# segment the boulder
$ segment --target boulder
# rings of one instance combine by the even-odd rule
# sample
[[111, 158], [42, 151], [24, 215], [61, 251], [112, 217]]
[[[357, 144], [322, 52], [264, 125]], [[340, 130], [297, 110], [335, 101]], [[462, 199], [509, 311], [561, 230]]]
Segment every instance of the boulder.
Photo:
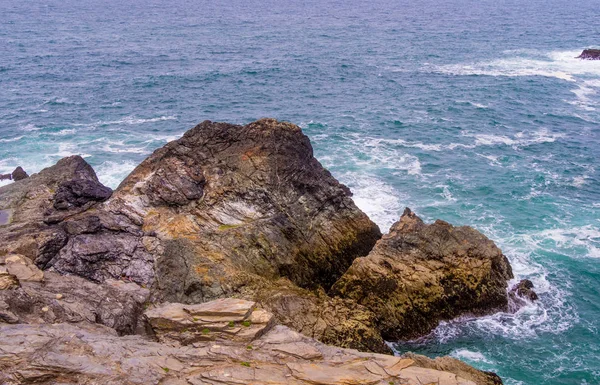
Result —
[[354, 300], [377, 315], [378, 327], [385, 339], [392, 340], [410, 339], [427, 334], [442, 320], [448, 320], [464, 314], [482, 315], [507, 308], [508, 300], [506, 289], [508, 280], [512, 278], [512, 271], [509, 262], [496, 245], [481, 233], [467, 226], [456, 227], [439, 220], [432, 224], [426, 224], [407, 208], [399, 221], [392, 226], [389, 233], [382, 238], [367, 257], [358, 258], [332, 289], [331, 294]]
[[538, 294], [533, 290], [534, 286], [532, 282], [527, 279], [523, 279], [512, 287], [508, 293], [510, 301], [509, 302], [509, 310], [514, 312], [531, 302], [538, 300]]
[[23, 169], [23, 168], [19, 166], [13, 171], [11, 175], [11, 179], [15, 181], [19, 181], [28, 178], [29, 176]]
[[600, 60], [600, 49], [585, 49], [577, 58], [585, 60]]

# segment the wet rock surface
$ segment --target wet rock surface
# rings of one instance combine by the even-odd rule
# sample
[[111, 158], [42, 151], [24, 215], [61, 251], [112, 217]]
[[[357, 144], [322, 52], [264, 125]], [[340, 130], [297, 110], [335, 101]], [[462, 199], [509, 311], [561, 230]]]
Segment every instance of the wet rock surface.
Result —
[[506, 309], [508, 305], [507, 280], [512, 279], [512, 270], [507, 259], [491, 240], [470, 227], [456, 227], [439, 220], [432, 224], [426, 224], [410, 210], [406, 209], [400, 220], [392, 226], [389, 234], [385, 235], [367, 257], [358, 258], [333, 288], [332, 293], [345, 298], [353, 299], [375, 313], [378, 318], [378, 327], [385, 339], [396, 340], [413, 338], [427, 334], [442, 320], [448, 320], [463, 314], [479, 315]]
[[585, 49], [582, 53], [578, 58], [580, 59], [587, 60], [600, 60], [600, 49]]

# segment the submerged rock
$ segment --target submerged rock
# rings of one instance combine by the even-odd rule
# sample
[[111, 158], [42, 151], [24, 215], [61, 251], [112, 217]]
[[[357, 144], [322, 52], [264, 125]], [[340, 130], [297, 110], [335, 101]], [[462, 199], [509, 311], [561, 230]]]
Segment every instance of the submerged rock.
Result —
[[580, 56], [576, 57], [584, 60], [600, 60], [600, 49], [585, 49]]
[[358, 258], [332, 289], [332, 293], [345, 298], [353, 299], [375, 313], [378, 318], [378, 327], [385, 339], [396, 340], [413, 338], [429, 333], [442, 320], [448, 320], [464, 314], [481, 315], [506, 308], [508, 303], [506, 289], [508, 280], [512, 278], [512, 270], [507, 259], [491, 240], [469, 226], [455, 227], [441, 220], [428, 225], [407, 208], [399, 221], [392, 226], [389, 234], [385, 235], [367, 257]]
[[519, 282], [512, 287], [509, 292], [509, 296], [510, 300], [509, 309], [514, 312], [528, 303], [538, 300], [538, 294], [533, 290], [534, 286], [532, 282], [528, 279], [524, 279]]

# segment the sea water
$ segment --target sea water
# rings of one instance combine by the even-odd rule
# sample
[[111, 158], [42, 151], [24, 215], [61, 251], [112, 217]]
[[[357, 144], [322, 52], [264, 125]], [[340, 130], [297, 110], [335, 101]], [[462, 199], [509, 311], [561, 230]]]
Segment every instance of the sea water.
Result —
[[510, 260], [517, 280], [531, 278], [541, 299], [513, 314], [501, 313], [477, 319], [465, 318], [443, 323], [428, 338], [394, 345], [398, 352], [409, 350], [433, 356], [449, 354], [482, 369], [496, 371], [509, 384], [600, 384], [600, 62], [575, 60], [583, 48], [600, 47], [599, 1], [544, 0], [360, 1], [266, 1], [48, 0], [36, 1], [0, 0], [0, 173], [9, 173], [19, 164], [32, 174], [68, 155], [80, 154], [95, 168], [102, 182], [114, 188], [144, 157], [204, 119], [244, 124], [262, 117], [273, 117], [299, 124], [312, 141], [316, 157], [353, 191], [356, 203], [386, 231], [407, 205], [427, 221], [439, 218], [455, 224], [474, 226], [496, 242]]

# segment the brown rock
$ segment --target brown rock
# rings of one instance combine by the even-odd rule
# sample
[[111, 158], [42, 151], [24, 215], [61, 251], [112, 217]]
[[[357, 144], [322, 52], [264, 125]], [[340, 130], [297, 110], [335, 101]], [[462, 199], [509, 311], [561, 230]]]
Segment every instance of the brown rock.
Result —
[[259, 310], [255, 310], [256, 303], [232, 298], [228, 298], [195, 305], [189, 305], [174, 303], [167, 303], [145, 311], [145, 315], [158, 339], [163, 342], [174, 341], [186, 345], [194, 344], [200, 341], [209, 341], [228, 340], [244, 342], [250, 342], [269, 330], [274, 324], [272, 314]]
[[465, 313], [479, 315], [507, 308], [508, 301], [506, 292], [507, 282], [512, 276], [511, 268], [506, 258], [493, 242], [477, 231], [469, 227], [455, 227], [442, 221], [427, 225], [407, 208], [400, 220], [392, 226], [389, 234], [384, 236], [368, 256], [356, 259], [351, 267], [333, 287], [332, 293], [355, 300], [378, 315], [378, 326], [385, 339], [395, 340], [411, 338], [427, 334], [442, 320], [448, 320]]

